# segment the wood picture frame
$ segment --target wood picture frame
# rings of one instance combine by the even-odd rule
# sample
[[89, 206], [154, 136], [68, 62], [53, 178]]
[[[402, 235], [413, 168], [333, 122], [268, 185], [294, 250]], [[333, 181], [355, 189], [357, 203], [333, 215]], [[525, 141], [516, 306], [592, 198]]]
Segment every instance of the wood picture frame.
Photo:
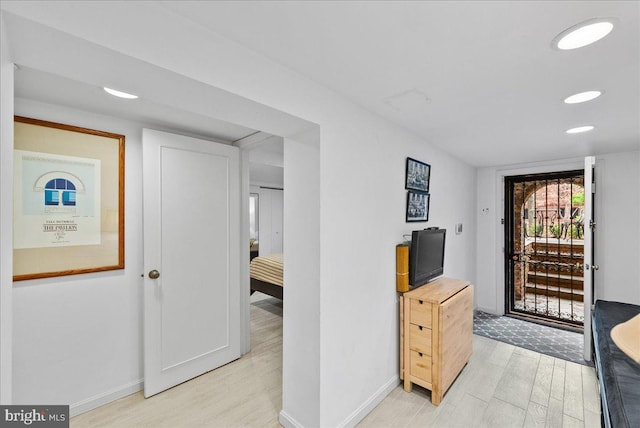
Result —
[[14, 116], [14, 251], [13, 280], [16, 281], [124, 269], [124, 180], [125, 136], [118, 134], [19, 116]]
[[422, 192], [407, 191], [406, 216], [406, 222], [427, 222], [429, 217], [429, 210], [430, 194]]
[[430, 173], [431, 166], [428, 164], [409, 157], [407, 156], [405, 174], [405, 189], [418, 191], [420, 192], [429, 193]]

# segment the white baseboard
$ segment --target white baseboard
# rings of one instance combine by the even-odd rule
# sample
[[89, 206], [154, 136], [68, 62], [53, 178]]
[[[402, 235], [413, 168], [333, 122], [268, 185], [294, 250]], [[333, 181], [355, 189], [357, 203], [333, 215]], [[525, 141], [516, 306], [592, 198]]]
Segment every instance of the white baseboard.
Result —
[[368, 399], [342, 422], [337, 426], [340, 428], [354, 427], [368, 415], [381, 401], [399, 385], [400, 381], [399, 376], [395, 375], [383, 385]]
[[72, 417], [94, 409], [103, 405], [139, 391], [143, 389], [143, 379], [118, 387], [104, 393], [96, 395], [76, 403], [70, 404], [70, 416]]
[[279, 420], [280, 424], [284, 426], [286, 428], [303, 428], [303, 425], [299, 423], [299, 422], [289, 415], [283, 410], [281, 410], [279, 414]]
[[495, 308], [486, 308], [478, 306], [474, 309], [476, 309], [483, 312], [495, 315], [504, 315], [504, 313], [498, 313]]

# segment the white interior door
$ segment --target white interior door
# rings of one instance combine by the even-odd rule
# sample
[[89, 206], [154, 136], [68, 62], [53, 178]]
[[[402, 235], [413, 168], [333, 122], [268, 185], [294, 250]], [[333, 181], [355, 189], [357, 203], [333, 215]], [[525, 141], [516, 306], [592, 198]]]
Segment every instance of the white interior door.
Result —
[[595, 225], [594, 220], [595, 166], [595, 157], [585, 157], [584, 182], [585, 205], [584, 212], [584, 307], [584, 359], [590, 362], [592, 351], [591, 318], [591, 307], [593, 301], [594, 274], [598, 267], [593, 259], [594, 253]]
[[264, 256], [272, 253], [272, 224], [271, 215], [272, 217], [271, 205], [272, 201], [270, 189], [260, 188], [259, 199], [259, 255]]
[[144, 264], [145, 268], [144, 293], [144, 396], [148, 397], [236, 359], [240, 357], [240, 197], [239, 150], [235, 147], [152, 130], [143, 129], [143, 142]]
[[271, 192], [271, 229], [272, 233], [271, 242], [271, 247], [272, 253], [283, 253], [283, 190], [272, 189]]
[[260, 207], [259, 218], [260, 240], [259, 255], [265, 255], [283, 252], [283, 190], [266, 188], [260, 188]]

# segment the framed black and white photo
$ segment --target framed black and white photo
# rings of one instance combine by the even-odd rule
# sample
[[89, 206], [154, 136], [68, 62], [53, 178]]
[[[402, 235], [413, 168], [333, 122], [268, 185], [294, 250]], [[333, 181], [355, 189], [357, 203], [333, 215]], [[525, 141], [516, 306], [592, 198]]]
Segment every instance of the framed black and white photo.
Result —
[[406, 222], [424, 222], [428, 221], [429, 211], [429, 206], [430, 194], [421, 192], [408, 191], [407, 195], [406, 216]]
[[406, 163], [406, 180], [405, 187], [406, 189], [419, 191], [427, 193], [429, 192], [430, 171], [430, 165], [425, 163], [408, 157]]

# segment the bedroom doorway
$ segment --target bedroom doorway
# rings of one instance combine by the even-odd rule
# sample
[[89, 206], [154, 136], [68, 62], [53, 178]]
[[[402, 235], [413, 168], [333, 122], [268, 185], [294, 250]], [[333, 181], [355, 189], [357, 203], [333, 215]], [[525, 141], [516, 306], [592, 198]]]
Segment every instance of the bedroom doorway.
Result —
[[[284, 140], [280, 137], [265, 134], [260, 138], [253, 136], [249, 137], [252, 142], [251, 146], [245, 147], [248, 152], [249, 189], [248, 193], [250, 264], [246, 269], [249, 270], [251, 297], [257, 292], [282, 300], [283, 294], [283, 271], [282, 267], [284, 236]], [[241, 148], [244, 143], [240, 142]]]
[[582, 330], [585, 318], [584, 258], [585, 246], [585, 187], [583, 170], [575, 170], [540, 174], [505, 177], [505, 243], [506, 313], [512, 315], [576, 330]]

